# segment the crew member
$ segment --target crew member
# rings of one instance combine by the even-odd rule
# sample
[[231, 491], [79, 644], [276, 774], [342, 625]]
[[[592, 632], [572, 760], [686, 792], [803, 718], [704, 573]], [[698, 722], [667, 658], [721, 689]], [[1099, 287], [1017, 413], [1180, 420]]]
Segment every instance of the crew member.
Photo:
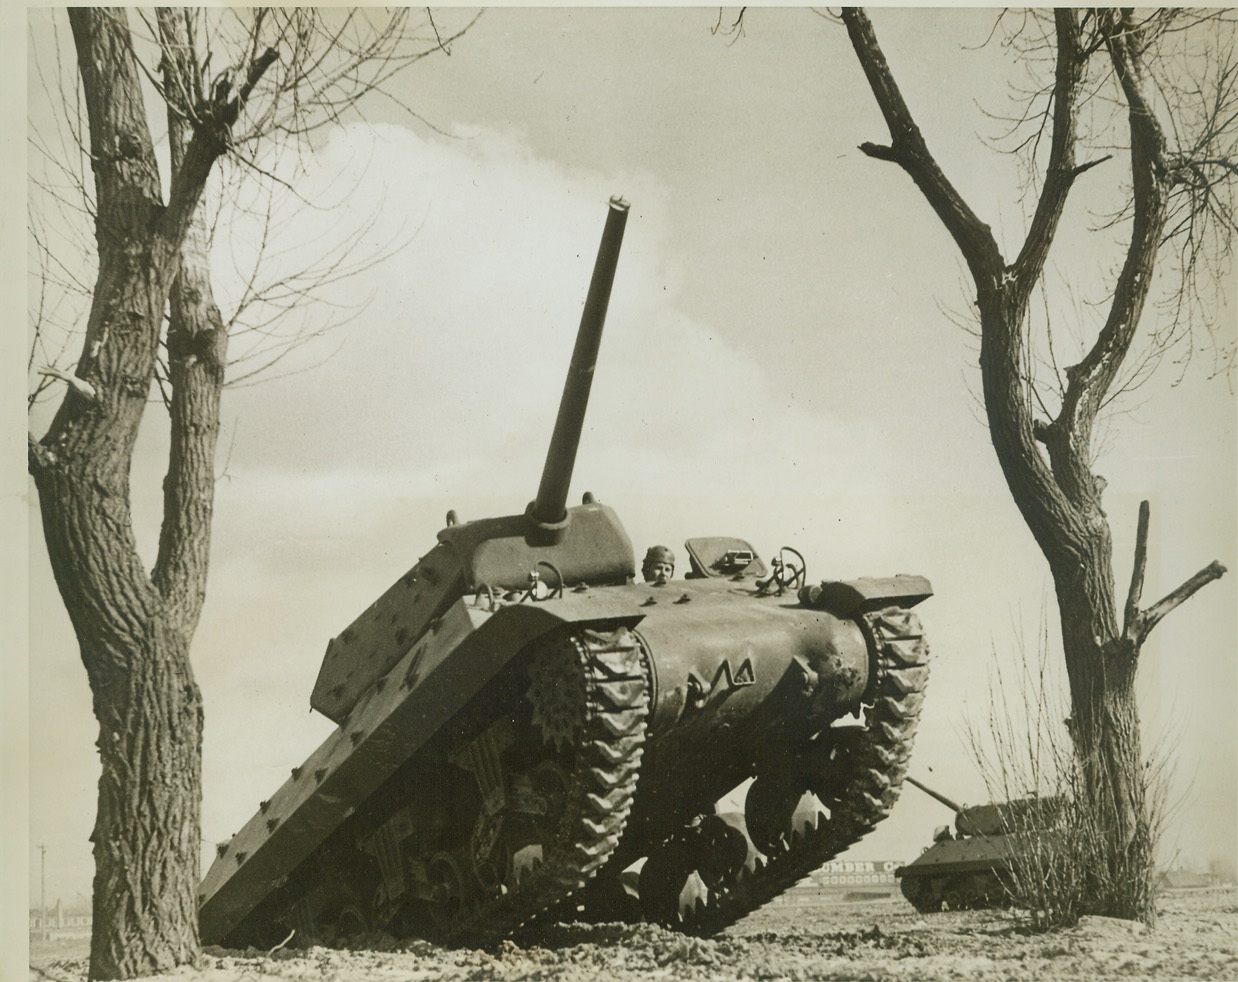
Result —
[[656, 545], [649, 548], [642, 564], [642, 575], [645, 582], [657, 586], [665, 585], [672, 577], [674, 573], [675, 558], [673, 553], [667, 546]]

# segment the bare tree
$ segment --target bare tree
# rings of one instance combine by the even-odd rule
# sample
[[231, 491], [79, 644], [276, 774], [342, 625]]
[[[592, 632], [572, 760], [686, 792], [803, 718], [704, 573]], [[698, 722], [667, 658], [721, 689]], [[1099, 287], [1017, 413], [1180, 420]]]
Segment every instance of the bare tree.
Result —
[[[1033, 87], [1011, 125], [1026, 169], [1030, 216], [1024, 240], [1012, 260], [940, 167], [901, 93], [867, 15], [857, 8], [841, 13], [853, 47], [890, 132], [889, 144], [863, 143], [860, 149], [870, 157], [897, 164], [910, 176], [953, 239], [973, 280], [979, 328], [982, 395], [992, 442], [1013, 499], [1048, 563], [1055, 586], [1071, 702], [1070, 728], [1091, 812], [1109, 833], [1091, 880], [1090, 912], [1148, 919], [1152, 855], [1134, 680], [1141, 647], [1160, 619], [1226, 570], [1214, 561], [1153, 606], [1141, 608], [1148, 525], [1147, 502], [1140, 509], [1133, 571], [1124, 606], [1115, 591], [1110, 523], [1102, 506], [1103, 479], [1094, 470], [1097, 419], [1117, 391], [1140, 383], [1160, 356], [1187, 338], [1216, 301], [1208, 292], [1226, 267], [1234, 231], [1233, 189], [1238, 166], [1238, 98], [1232, 28], [1224, 12], [1081, 10], [1058, 8], [1045, 15], [1019, 14], [1005, 41], [1032, 73], [1043, 66], [1044, 87]], [[1035, 291], [1060, 289], [1046, 278], [1046, 266], [1072, 191], [1101, 172], [1099, 165], [1127, 168], [1126, 206], [1104, 224], [1126, 238], [1098, 325], [1071, 325], [1083, 342], [1078, 360], [1058, 373], [1051, 336], [1033, 337]], [[1142, 326], [1154, 281], [1169, 288], [1151, 327]], [[1144, 879], [1127, 890], [1121, 882], [1132, 876]]]
[[[68, 386], [46, 434], [28, 440], [28, 466], [39, 495], [45, 541], [55, 579], [76, 633], [92, 692], [101, 764], [97, 818], [93, 832], [95, 869], [90, 978], [128, 978], [195, 961], [199, 955], [196, 888], [199, 880], [202, 705], [188, 655], [206, 590], [220, 398], [225, 376], [229, 330], [212, 293], [204, 195], [225, 167], [263, 175], [263, 147], [306, 141], [317, 128], [345, 120], [363, 97], [380, 92], [394, 74], [430, 54], [447, 51], [460, 32], [442, 34], [428, 13], [298, 9], [128, 11], [85, 7], [68, 10], [80, 88], [66, 92], [69, 119], [84, 108], [88, 141], [65, 141], [60, 166], [89, 193], [79, 207], [92, 219], [97, 269], [76, 369], [47, 368], [44, 377], [62, 379]], [[133, 448], [153, 391], [161, 389], [172, 427], [155, 567], [148, 573], [137, 550], [128, 493]], [[52, 361], [67, 345], [50, 343], [39, 314], [54, 307], [55, 289], [81, 283], [80, 271], [35, 224], [33, 234], [46, 273], [38, 299], [33, 357]], [[148, 111], [151, 105], [166, 113], [171, 177], [164, 190]]]

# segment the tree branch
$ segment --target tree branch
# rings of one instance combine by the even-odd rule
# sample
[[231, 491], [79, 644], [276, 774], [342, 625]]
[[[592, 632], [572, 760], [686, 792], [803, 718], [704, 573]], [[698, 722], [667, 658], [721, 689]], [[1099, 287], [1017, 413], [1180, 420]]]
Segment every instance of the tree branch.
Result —
[[1197, 573], [1165, 597], [1144, 611], [1140, 611], [1139, 606], [1145, 578], [1150, 508], [1148, 500], [1140, 502], [1131, 581], [1126, 601], [1122, 636], [1132, 651], [1137, 653], [1150, 633], [1165, 616], [1188, 599], [1209, 582], [1220, 578], [1228, 570], [1216, 560]]
[[1133, 23], [1129, 11], [1104, 10], [1099, 18], [1112, 65], [1128, 105], [1133, 208], [1131, 237], [1108, 316], [1094, 344], [1080, 363], [1068, 371], [1068, 382], [1060, 412], [1064, 430], [1075, 447], [1088, 448], [1094, 419], [1128, 352], [1145, 305], [1166, 218], [1165, 187], [1166, 180], [1165, 139], [1147, 95], [1139, 53], [1142, 40], [1139, 27]]
[[[990, 229], [973, 213], [939, 168], [902, 97], [870, 23], [863, 10], [847, 8], [842, 15], [857, 56], [892, 135], [891, 146], [864, 144], [861, 148], [867, 155], [896, 162], [911, 176], [960, 249], [974, 279], [981, 322], [981, 367], [985, 406], [994, 447], [1014, 499], [1045, 552], [1074, 554], [1079, 540], [1076, 527], [1063, 530], [1063, 524], [1077, 514], [1065, 498], [1036, 442], [1051, 442], [1056, 435], [1050, 425], [1036, 423], [1031, 412], [1030, 374], [1027, 368], [1026, 309], [1032, 283], [1039, 274], [1065, 200], [1066, 180], [1060, 193], [1051, 193], [1044, 199], [1023, 259], [1026, 282], [1021, 281], [1006, 265]], [[1069, 49], [1060, 59], [1058, 120], [1054, 137], [1061, 182], [1073, 168], [1073, 109], [1078, 80], [1076, 25], [1072, 15], [1058, 18]]]
[[41, 370], [39, 374], [45, 377], [55, 378], [65, 382], [74, 394], [89, 402], [97, 401], [98, 394], [94, 386], [88, 381], [75, 375], [71, 375], [54, 367], [49, 367]]
[[68, 12], [76, 47], [90, 132], [90, 156], [96, 192], [96, 212], [101, 222], [96, 235], [120, 242], [145, 231], [149, 213], [160, 206], [160, 187], [152, 140], [141, 103], [141, 88], [130, 39], [126, 10], [71, 7]]
[[[164, 509], [157, 556], [151, 577], [178, 623], [191, 634], [199, 617], [206, 589], [214, 498], [214, 462], [219, 423], [219, 408], [226, 358], [227, 331], [214, 298], [208, 260], [210, 235], [200, 203], [192, 212], [175, 259], [176, 276], [169, 291], [167, 343], [168, 359], [170, 439], [167, 474], [164, 481]], [[188, 91], [197, 75], [198, 58], [188, 24], [171, 10], [158, 10], [160, 33], [164, 43], [163, 70], [165, 89]], [[169, 101], [167, 111], [171, 161], [174, 169], [180, 169], [191, 137], [191, 122]]]
[[1112, 154], [1105, 155], [1075, 167], [1071, 174], [1076, 177], [1097, 166], [1113, 158]]
[[865, 142], [859, 146], [859, 149], [868, 156], [880, 160], [897, 163], [901, 163], [901, 158], [894, 148], [889, 146], [876, 144], [869, 142]]
[[[107, 426], [114, 425], [122, 432], [136, 433], [154, 360], [151, 348], [159, 326], [148, 308], [162, 305], [159, 300], [125, 289], [127, 271], [161, 205], [158, 170], [142, 98], [140, 79], [129, 35], [126, 10], [76, 7], [68, 10], [90, 130], [90, 159], [95, 189], [95, 238], [100, 266], [74, 381], [42, 441], [46, 445], [58, 445], [62, 456], [87, 448], [102, 459], [122, 454], [127, 438], [103, 433]], [[84, 412], [83, 382], [93, 388], [96, 411], [87, 416]], [[107, 304], [97, 299], [116, 291]]]
[[1145, 576], [1147, 553], [1147, 539], [1149, 526], [1150, 506], [1146, 499], [1140, 502], [1131, 581], [1125, 606], [1123, 636], [1131, 640], [1136, 640], [1140, 615], [1139, 608]]
[[175, 274], [175, 267], [171, 261], [181, 242], [215, 161], [226, 152], [230, 137], [230, 129], [237, 120], [255, 86], [266, 71], [279, 57], [275, 48], [268, 48], [251, 63], [244, 81], [233, 98], [228, 99], [231, 89], [225, 77], [218, 83], [209, 103], [196, 109], [193, 135], [175, 172], [170, 187], [167, 206], [160, 218], [155, 231], [165, 261], [159, 268], [166, 269], [168, 289]]
[[868, 143], [859, 148], [869, 156], [898, 163], [914, 181], [956, 242], [978, 285], [989, 284], [996, 287], [1005, 264], [989, 227], [978, 218], [941, 170], [926, 144], [894, 79], [871, 24], [864, 11], [858, 8], [845, 8], [842, 15], [855, 52], [891, 133], [891, 146], [884, 147]]
[[1075, 166], [1077, 99], [1086, 63], [1079, 49], [1079, 29], [1075, 10], [1059, 7], [1054, 10], [1057, 45], [1057, 52], [1053, 93], [1053, 119], [1051, 145], [1044, 185], [1025, 242], [1013, 266], [1020, 291], [1027, 297], [1040, 276], [1062, 215], [1070, 189], [1081, 170]]
[[1140, 615], [1139, 643], [1143, 641], [1164, 616], [1191, 597], [1202, 587], [1224, 575], [1228, 570], [1218, 561], [1214, 561]]

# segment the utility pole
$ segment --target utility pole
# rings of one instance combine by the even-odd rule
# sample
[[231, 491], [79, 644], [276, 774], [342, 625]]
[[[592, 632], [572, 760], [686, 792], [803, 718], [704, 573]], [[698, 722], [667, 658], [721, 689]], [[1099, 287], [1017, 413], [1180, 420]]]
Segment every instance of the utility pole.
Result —
[[50, 932], [47, 921], [46, 893], [45, 886], [45, 859], [46, 847], [44, 843], [39, 846], [41, 854], [41, 923], [43, 940], [50, 940]]

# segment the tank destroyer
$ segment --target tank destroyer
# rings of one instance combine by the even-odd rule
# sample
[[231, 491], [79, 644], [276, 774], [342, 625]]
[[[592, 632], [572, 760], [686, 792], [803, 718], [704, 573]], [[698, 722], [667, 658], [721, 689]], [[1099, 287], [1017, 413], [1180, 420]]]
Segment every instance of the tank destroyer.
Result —
[[[589, 494], [568, 508], [568, 491], [629, 207], [612, 198], [536, 499], [521, 513], [463, 522], [450, 513], [432, 548], [329, 643], [310, 703], [337, 727], [219, 852], [200, 888], [202, 942], [234, 946], [279, 944], [283, 939], [330, 944], [370, 930], [455, 944], [490, 944], [522, 926], [566, 911], [592, 918], [641, 917], [697, 935], [714, 933], [765, 903], [862, 837], [890, 811], [905, 776], [928, 675], [928, 650], [914, 607], [932, 594], [928, 580], [914, 575], [810, 582], [802, 554], [785, 546], [767, 562], [744, 540], [724, 535], [687, 540], [690, 570], [680, 579], [637, 582], [634, 548], [615, 511]], [[748, 785], [741, 815], [717, 807]]]
[[921, 913], [1006, 906], [1012, 898], [1020, 863], [1046, 841], [1063, 801], [1057, 796], [1031, 797], [973, 806], [962, 806], [910, 776], [905, 780], [956, 812], [954, 834], [948, 825], [936, 828], [932, 842], [915, 861], [894, 871], [904, 897]]

